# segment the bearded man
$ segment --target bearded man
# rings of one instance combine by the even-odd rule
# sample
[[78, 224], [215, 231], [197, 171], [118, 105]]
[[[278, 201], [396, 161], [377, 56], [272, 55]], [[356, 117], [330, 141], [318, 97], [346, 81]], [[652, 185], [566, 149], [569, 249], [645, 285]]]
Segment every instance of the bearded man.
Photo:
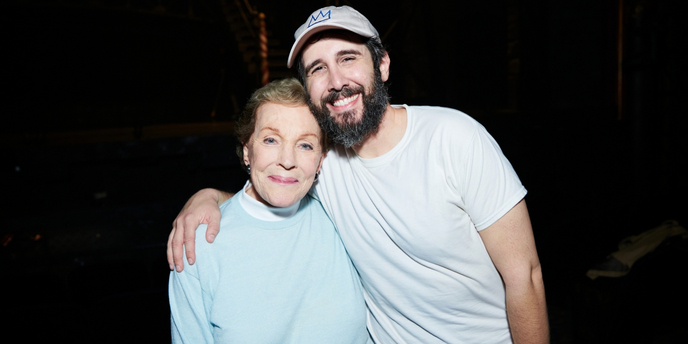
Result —
[[[336, 144], [323, 163], [321, 176], [313, 191], [334, 223], [361, 278], [368, 311], [367, 326], [372, 338], [379, 343], [548, 343], [548, 326], [543, 279], [524, 196], [526, 191], [496, 142], [478, 122], [458, 111], [441, 107], [390, 105], [385, 83], [390, 73], [390, 58], [382, 45], [377, 31], [363, 15], [348, 6], [325, 8], [315, 11], [295, 33], [295, 41], [288, 59], [288, 66], [297, 65], [300, 78], [309, 96], [309, 108]], [[168, 245], [168, 259], [171, 269], [181, 270], [184, 244], [189, 262], [193, 265], [194, 231], [200, 222], [208, 223], [208, 241], [218, 233], [219, 213], [216, 205], [232, 195], [207, 188], [193, 196], [175, 221]]]

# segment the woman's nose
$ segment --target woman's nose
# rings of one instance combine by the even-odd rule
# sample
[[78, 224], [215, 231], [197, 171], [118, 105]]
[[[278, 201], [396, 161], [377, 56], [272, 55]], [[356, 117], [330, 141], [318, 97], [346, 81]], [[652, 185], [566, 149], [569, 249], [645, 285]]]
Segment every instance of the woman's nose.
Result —
[[280, 152], [280, 157], [279, 162], [281, 166], [287, 170], [289, 170], [295, 167], [296, 167], [295, 157], [294, 150], [290, 148], [283, 148]]

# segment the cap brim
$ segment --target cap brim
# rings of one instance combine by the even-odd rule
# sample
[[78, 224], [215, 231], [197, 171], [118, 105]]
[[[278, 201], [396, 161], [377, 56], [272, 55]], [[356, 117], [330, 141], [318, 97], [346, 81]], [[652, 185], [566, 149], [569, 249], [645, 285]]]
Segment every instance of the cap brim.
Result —
[[311, 36], [317, 33], [328, 30], [333, 29], [339, 29], [348, 31], [364, 37], [368, 36], [368, 33], [355, 31], [348, 27], [341, 25], [334, 25], [330, 24], [328, 25], [322, 25], [318, 26], [306, 31], [299, 36], [292, 48], [289, 55], [288, 60], [287, 67], [290, 68], [292, 67], [297, 56], [300, 51], [306, 43]]

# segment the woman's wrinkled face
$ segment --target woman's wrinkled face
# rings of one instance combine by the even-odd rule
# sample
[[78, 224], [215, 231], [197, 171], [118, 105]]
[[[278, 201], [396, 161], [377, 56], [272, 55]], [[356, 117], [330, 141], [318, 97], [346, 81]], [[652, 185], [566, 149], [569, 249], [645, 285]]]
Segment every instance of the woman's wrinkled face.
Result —
[[299, 106], [291, 106], [274, 103], [267, 103], [260, 106], [256, 112], [256, 123], [254, 131], [249, 141], [243, 146], [244, 154], [244, 163], [250, 166], [252, 186], [247, 190], [247, 194], [268, 206], [285, 207], [292, 205], [301, 200], [312, 186], [316, 174], [319, 170], [325, 153], [321, 146], [322, 131], [306, 104]]

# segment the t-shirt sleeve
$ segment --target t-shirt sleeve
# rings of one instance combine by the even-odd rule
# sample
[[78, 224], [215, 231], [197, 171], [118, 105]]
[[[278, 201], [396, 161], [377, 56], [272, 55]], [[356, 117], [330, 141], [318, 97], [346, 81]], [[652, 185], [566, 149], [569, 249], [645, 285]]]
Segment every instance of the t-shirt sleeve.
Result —
[[502, 152], [499, 146], [492, 136], [487, 132], [483, 126], [476, 122], [472, 137], [466, 146], [459, 164], [462, 177], [462, 195], [467, 212], [478, 231], [485, 229], [491, 225], [504, 215], [524, 197], [527, 192], [521, 183], [514, 169]]

